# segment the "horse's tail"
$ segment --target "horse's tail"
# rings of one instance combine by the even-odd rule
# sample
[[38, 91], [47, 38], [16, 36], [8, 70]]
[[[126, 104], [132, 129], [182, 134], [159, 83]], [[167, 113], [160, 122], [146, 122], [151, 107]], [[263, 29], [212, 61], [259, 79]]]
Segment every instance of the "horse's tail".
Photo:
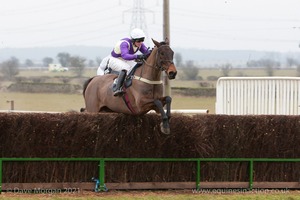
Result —
[[83, 95], [85, 98], [85, 92], [88, 85], [94, 77], [90, 78], [86, 81], [85, 82], [83, 85]]

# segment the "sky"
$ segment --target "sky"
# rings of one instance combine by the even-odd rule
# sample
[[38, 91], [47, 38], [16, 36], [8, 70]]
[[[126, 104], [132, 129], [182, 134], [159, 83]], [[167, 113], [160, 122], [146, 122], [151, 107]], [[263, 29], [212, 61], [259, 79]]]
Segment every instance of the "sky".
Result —
[[[118, 40], [128, 36], [132, 27], [138, 26], [143, 28], [147, 35], [146, 44], [153, 47], [152, 38], [158, 41], [163, 41], [163, 0], [64, 0], [0, 0], [0, 49], [11, 48], [44, 47], [56, 47], [70, 45], [79, 45], [113, 47]], [[170, 43], [172, 47], [220, 50], [247, 50], [293, 52], [300, 52], [300, 0], [169, 0], [170, 12]]]

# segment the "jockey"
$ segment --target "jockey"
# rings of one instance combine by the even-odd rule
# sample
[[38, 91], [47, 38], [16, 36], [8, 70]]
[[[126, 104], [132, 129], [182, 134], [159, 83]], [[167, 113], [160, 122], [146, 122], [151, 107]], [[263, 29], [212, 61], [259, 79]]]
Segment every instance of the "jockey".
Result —
[[[129, 73], [136, 64], [135, 60], [141, 60], [145, 59], [147, 54], [151, 53], [150, 52], [143, 42], [144, 42], [145, 36], [144, 32], [140, 29], [136, 28], [130, 32], [130, 38], [124, 38], [119, 41], [115, 46], [111, 54], [103, 59], [97, 71], [97, 75], [103, 75], [111, 72], [111, 70], [120, 72], [117, 80], [116, 87], [114, 87], [114, 96], [117, 96], [123, 93], [122, 88], [123, 83], [127, 74], [127, 70]], [[144, 54], [138, 55], [134, 54], [138, 51]]]

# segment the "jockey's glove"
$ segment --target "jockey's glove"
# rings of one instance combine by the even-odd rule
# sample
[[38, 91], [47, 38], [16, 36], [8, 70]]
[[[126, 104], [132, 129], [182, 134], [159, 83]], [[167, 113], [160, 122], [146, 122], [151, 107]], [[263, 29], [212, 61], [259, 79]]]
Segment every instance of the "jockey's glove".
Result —
[[141, 55], [137, 55], [137, 60], [142, 60], [146, 59], [146, 55], [140, 54]]

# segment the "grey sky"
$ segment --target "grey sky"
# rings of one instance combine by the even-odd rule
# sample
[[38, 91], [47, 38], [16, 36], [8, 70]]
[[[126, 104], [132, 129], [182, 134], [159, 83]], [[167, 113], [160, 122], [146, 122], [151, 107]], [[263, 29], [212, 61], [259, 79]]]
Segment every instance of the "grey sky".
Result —
[[[300, 0], [170, 0], [171, 45], [175, 47], [206, 49], [233, 49], [281, 51], [300, 51], [299, 45], [300, 39]], [[0, 48], [54, 46], [77, 45], [103, 46], [112, 47], [117, 40], [128, 35], [130, 30], [132, 16], [133, 0], [46, 0], [0, 0]], [[163, 40], [162, 31], [162, 15], [163, 0], [144, 1], [147, 35], [159, 41]], [[148, 39], [147, 43], [153, 46]]]

